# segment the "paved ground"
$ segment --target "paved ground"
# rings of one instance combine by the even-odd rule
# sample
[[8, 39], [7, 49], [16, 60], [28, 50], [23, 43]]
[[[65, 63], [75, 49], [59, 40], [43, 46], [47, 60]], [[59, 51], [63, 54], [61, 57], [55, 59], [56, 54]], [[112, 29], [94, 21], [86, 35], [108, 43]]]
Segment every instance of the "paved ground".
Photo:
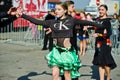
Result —
[[[16, 44], [6, 43], [0, 43], [0, 80], [51, 80], [51, 70], [47, 65], [47, 63], [44, 57], [48, 52], [49, 51], [42, 51], [40, 50], [41, 48], [37, 46], [20, 45]], [[83, 66], [79, 69], [80, 73], [81, 73], [81, 77], [79, 77], [79, 80], [99, 80], [97, 67], [92, 65], [91, 63], [92, 61], [94, 51], [92, 50], [88, 50], [86, 56], [82, 57], [81, 58]], [[114, 80], [120, 80], [120, 55], [113, 55], [116, 62], [118, 66], [117, 68], [111, 71], [111, 79]]]

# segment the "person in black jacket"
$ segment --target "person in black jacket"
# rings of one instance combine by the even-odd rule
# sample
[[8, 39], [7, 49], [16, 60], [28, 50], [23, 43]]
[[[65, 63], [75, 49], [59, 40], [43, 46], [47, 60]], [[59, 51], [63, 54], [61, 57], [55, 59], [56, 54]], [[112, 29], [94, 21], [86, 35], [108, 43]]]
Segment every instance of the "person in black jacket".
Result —
[[[0, 27], [4, 27], [10, 23], [17, 19], [16, 16], [8, 15], [7, 12], [0, 12]], [[6, 18], [6, 19], [5, 20], [5, 18]]]
[[[68, 14], [67, 12], [68, 16], [72, 17], [72, 14], [74, 10], [75, 12], [74, 2], [70, 0], [71, 1], [65, 1], [66, 6], [67, 4], [68, 10]], [[76, 35], [77, 37], [76, 33], [77, 33], [75, 28], [74, 26], [73, 33], [73, 38], [72, 36], [70, 40], [72, 45], [72, 47], [73, 45], [76, 50], [76, 55], [78, 51], [77, 43], [77, 40]]]
[[[47, 28], [44, 28], [45, 33], [43, 46], [42, 50], [47, 50], [47, 44], [49, 40], [49, 51], [51, 51], [53, 47], [53, 40], [51, 36], [51, 33], [47, 34], [46, 35]], [[46, 14], [45, 20], [55, 19], [55, 10], [53, 8], [50, 12], [49, 11], [47, 16]]]
[[12, 22], [16, 19], [17, 19], [16, 16], [12, 16], [7, 14], [7, 10], [8, 11], [11, 6], [12, 8], [12, 1], [10, 0], [0, 0], [0, 29], [2, 27], [6, 27], [6, 25], [10, 24]]

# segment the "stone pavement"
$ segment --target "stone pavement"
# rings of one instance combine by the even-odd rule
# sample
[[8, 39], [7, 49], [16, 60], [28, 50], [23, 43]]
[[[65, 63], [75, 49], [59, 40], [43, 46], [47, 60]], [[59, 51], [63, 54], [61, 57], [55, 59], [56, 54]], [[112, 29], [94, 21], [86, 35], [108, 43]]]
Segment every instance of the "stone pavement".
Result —
[[[8, 43], [0, 43], [0, 80], [52, 80], [51, 71], [51, 70], [47, 65], [47, 63], [45, 59], [45, 55], [49, 52], [47, 51], [41, 51], [41, 47], [35, 46], [36, 45], [31, 46], [25, 45], [20, 45]], [[80, 74], [81, 72], [81, 77], [79, 77], [79, 80], [99, 80], [97, 67], [92, 65], [92, 61], [94, 50], [88, 50], [86, 56], [80, 58], [82, 61], [83, 66], [79, 69]], [[117, 68], [111, 71], [111, 79], [114, 80], [120, 80], [120, 55], [113, 55], [116, 62], [118, 66], [117, 67]]]

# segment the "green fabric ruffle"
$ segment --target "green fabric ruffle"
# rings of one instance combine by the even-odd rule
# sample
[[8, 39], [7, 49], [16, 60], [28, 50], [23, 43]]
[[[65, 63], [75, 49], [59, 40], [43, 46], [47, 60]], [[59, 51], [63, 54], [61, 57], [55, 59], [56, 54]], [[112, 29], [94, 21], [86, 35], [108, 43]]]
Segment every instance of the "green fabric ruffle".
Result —
[[78, 71], [79, 67], [80, 69], [81, 63], [79, 59], [77, 54], [76, 56], [76, 52], [74, 48], [73, 50], [72, 47], [66, 48], [62, 48], [58, 46], [55, 46], [52, 51], [48, 54], [46, 56], [47, 61], [48, 59], [48, 63], [49, 67], [58, 66], [60, 69], [60, 75], [64, 75], [64, 70], [69, 70], [71, 74], [71, 78], [76, 78], [81, 75], [80, 74]]

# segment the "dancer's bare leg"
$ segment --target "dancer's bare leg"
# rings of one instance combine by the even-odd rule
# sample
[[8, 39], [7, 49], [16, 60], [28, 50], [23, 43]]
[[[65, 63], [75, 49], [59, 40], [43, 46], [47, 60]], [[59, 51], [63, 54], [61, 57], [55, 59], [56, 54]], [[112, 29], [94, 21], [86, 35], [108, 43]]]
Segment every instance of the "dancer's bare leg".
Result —
[[84, 41], [80, 40], [80, 51], [79, 56], [83, 55], [82, 54], [83, 48], [83, 42]]
[[57, 66], [53, 66], [55, 67], [52, 67], [52, 80], [59, 80], [59, 68]]
[[83, 49], [82, 56], [84, 56], [86, 51], [86, 40], [84, 38], [83, 43]]
[[65, 80], [71, 80], [70, 71], [64, 71], [64, 74]]
[[110, 80], [110, 67], [109, 66], [105, 66], [105, 70], [107, 75], [107, 80]]
[[104, 78], [105, 70], [103, 66], [99, 66], [99, 74], [100, 80], [104, 80]]

